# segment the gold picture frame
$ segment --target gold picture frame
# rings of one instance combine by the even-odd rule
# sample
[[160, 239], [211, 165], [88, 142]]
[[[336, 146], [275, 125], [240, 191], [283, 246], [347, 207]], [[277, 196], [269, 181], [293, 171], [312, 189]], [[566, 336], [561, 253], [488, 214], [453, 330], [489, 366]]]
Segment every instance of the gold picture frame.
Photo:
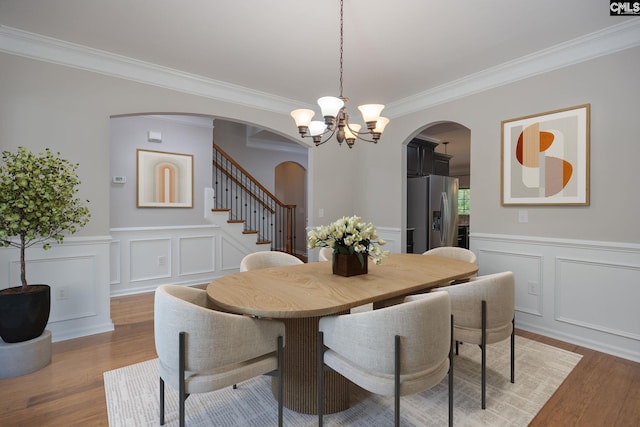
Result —
[[138, 208], [193, 208], [193, 182], [194, 178], [193, 165], [193, 155], [149, 150], [137, 149], [137, 186], [136, 191]]
[[590, 204], [590, 161], [589, 157], [590, 145], [590, 103], [572, 107], [501, 121], [501, 205], [567, 205], [584, 206]]

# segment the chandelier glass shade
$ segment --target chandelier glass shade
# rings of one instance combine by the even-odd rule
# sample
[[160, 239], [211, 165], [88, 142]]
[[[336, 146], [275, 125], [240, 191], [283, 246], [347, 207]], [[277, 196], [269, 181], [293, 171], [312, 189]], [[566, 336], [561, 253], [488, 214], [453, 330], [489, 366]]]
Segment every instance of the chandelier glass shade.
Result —
[[346, 103], [349, 99], [342, 95], [343, 77], [343, 0], [340, 0], [340, 97], [328, 96], [321, 97], [317, 100], [323, 119], [322, 121], [313, 121], [315, 111], [308, 109], [295, 109], [291, 114], [302, 138], [311, 137], [316, 147], [330, 140], [335, 135], [336, 139], [340, 145], [345, 141], [350, 149], [355, 143], [356, 139], [377, 143], [390, 119], [380, 116], [385, 105], [379, 104], [367, 104], [358, 106], [366, 126], [366, 130], [362, 130], [362, 125], [350, 123], [349, 116], [346, 111]]

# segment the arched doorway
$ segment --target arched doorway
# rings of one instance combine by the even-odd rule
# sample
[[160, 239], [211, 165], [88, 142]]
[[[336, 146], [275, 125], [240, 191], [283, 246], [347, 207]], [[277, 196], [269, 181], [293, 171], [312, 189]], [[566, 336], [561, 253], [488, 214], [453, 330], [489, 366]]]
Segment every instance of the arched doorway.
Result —
[[306, 220], [307, 216], [306, 201], [306, 172], [305, 168], [296, 162], [287, 161], [277, 165], [275, 169], [275, 194], [278, 199], [286, 204], [296, 206], [295, 214], [294, 218], [295, 244], [293, 249], [295, 254], [306, 257]]
[[[457, 184], [458, 190], [454, 193], [457, 200], [456, 214], [458, 215], [453, 223], [457, 223], [458, 239], [448, 243], [446, 245], [468, 247], [468, 241], [470, 217], [469, 203], [470, 189], [470, 129], [459, 123], [448, 121], [442, 121], [425, 125], [407, 145], [407, 217], [406, 252], [414, 252], [419, 245], [421, 249], [425, 244], [417, 245], [418, 238], [424, 241], [423, 237], [415, 236], [415, 233], [424, 233], [424, 229], [428, 230], [432, 228], [434, 224], [421, 224], [426, 221], [431, 222], [429, 219], [419, 220], [413, 215], [416, 208], [409, 195], [409, 178], [431, 175], [437, 175], [457, 178]], [[415, 222], [420, 221], [419, 227], [423, 230], [416, 231]]]

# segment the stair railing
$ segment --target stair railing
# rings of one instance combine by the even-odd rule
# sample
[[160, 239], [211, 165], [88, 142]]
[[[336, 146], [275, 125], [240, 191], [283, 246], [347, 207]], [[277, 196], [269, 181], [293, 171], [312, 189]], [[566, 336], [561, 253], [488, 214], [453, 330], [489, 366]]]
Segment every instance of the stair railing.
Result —
[[257, 233], [257, 244], [270, 244], [272, 250], [282, 251], [293, 254], [295, 246], [295, 215], [296, 205], [285, 204], [270, 192], [230, 156], [214, 143], [213, 148], [213, 172], [214, 210], [228, 210], [230, 222], [244, 222], [244, 233]]

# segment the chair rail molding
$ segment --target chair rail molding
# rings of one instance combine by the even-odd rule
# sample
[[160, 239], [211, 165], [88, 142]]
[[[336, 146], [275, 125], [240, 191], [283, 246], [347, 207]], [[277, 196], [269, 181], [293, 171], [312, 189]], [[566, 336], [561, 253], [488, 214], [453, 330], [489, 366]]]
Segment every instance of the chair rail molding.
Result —
[[640, 248], [639, 244], [568, 239], [472, 233], [470, 247], [477, 255], [480, 275], [510, 270], [514, 272], [516, 280], [516, 327], [635, 361], [640, 362], [640, 310], [636, 309], [640, 297]]

